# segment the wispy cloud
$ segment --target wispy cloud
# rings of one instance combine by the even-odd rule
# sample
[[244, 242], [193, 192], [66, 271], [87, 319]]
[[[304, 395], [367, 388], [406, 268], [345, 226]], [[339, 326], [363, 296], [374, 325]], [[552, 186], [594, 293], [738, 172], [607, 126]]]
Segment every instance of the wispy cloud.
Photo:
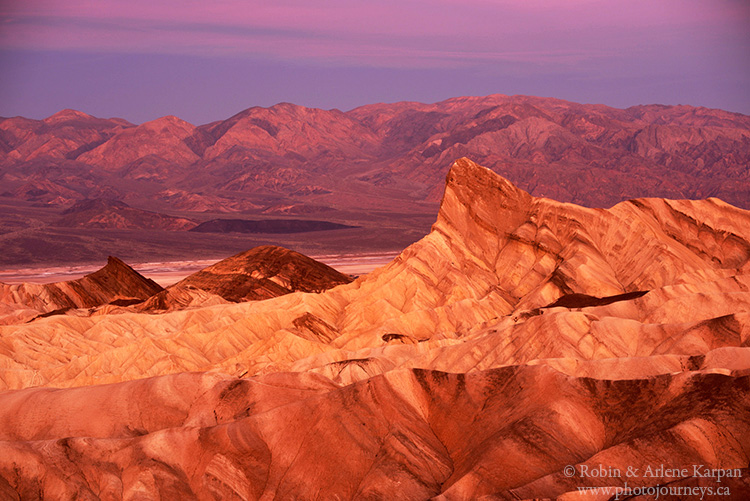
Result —
[[665, 0], [659, 1], [559, 0], [403, 0], [399, 1], [327, 0], [314, 2], [297, 0], [255, 1], [132, 0], [124, 3], [118, 0], [33, 0], [26, 2], [4, 2], [0, 8], [0, 47], [7, 49], [64, 50], [107, 52], [184, 54], [210, 56], [247, 56], [304, 61], [398, 67], [441, 67], [486, 62], [569, 65], [611, 56], [636, 47], [660, 43], [677, 29], [705, 30], [720, 23], [725, 31], [748, 13], [735, 1]]
[[0, 0], [0, 114], [44, 117], [69, 106], [104, 116], [123, 116], [137, 122], [172, 113], [200, 124], [227, 116], [244, 106], [290, 101], [311, 106], [349, 108], [369, 102], [407, 100], [432, 101], [460, 95], [479, 95], [499, 92], [554, 96], [581, 102], [600, 102], [618, 106], [657, 102], [698, 104], [749, 112], [747, 88], [750, 81], [750, 2], [741, 0], [176, 0]]

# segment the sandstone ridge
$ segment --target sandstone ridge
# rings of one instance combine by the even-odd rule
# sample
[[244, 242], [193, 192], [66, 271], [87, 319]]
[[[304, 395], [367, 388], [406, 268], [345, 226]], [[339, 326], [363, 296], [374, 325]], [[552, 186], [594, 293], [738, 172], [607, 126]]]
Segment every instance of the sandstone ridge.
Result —
[[[216, 369], [261, 371], [289, 369], [331, 371], [329, 364], [349, 358], [368, 359], [362, 374], [349, 365], [341, 377], [361, 377], [403, 364], [451, 370], [452, 362], [461, 373], [479, 364], [479, 368], [551, 358], [586, 360], [667, 354], [692, 357], [720, 346], [742, 346], [747, 336], [745, 319], [750, 253], [750, 214], [717, 200], [691, 201], [644, 199], [624, 202], [608, 210], [591, 209], [531, 196], [488, 170], [463, 158], [455, 163], [449, 174], [438, 218], [429, 235], [408, 248], [389, 265], [346, 285], [318, 294], [293, 293], [265, 301], [234, 305], [216, 305], [202, 312], [177, 312], [158, 317], [130, 314], [71, 320], [60, 318], [42, 319], [72, 338], [96, 331], [97, 335], [121, 335], [125, 325], [148, 324], [146, 337], [128, 335], [116, 349], [97, 344], [82, 348], [91, 362], [81, 374], [62, 357], [55, 371], [56, 384], [86, 384], [93, 375], [116, 382], [132, 371], [113, 362], [127, 353], [141, 353], [144, 367], [167, 351], [185, 352], [172, 362], [173, 371]], [[642, 293], [629, 299], [584, 307], [553, 306], [559, 299], [575, 295], [605, 298], [636, 292]], [[224, 275], [231, 277], [237, 262], [190, 279], [220, 287]], [[492, 345], [491, 351], [449, 361], [451, 352], [477, 343]], [[25, 337], [25, 326], [13, 326], [7, 334], [29, 340], [14, 346], [21, 353], [34, 337], [45, 336], [39, 328]], [[280, 348], [258, 357], [243, 355], [271, 342]], [[727, 325], [734, 335], [715, 337], [711, 323]], [[190, 336], [172, 334], [176, 325], [190, 325]], [[214, 342], [209, 353], [199, 339], [208, 334]], [[214, 315], [223, 317], [221, 329], [206, 319]], [[161, 347], [153, 351], [149, 340], [159, 337]], [[546, 338], [563, 328], [570, 336]], [[644, 344], [631, 341], [643, 337]]]

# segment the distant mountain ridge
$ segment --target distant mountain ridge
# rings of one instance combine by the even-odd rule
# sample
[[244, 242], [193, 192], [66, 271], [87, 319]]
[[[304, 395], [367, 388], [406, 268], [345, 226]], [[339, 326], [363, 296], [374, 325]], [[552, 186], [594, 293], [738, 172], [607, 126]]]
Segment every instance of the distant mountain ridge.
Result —
[[[496, 172], [533, 196], [605, 209], [625, 200], [648, 197], [675, 199], [719, 198], [737, 207], [750, 208], [750, 117], [737, 113], [687, 106], [648, 105], [622, 109], [528, 96], [459, 97], [432, 104], [408, 102], [368, 105], [348, 111], [311, 109], [288, 103], [246, 109], [225, 120], [197, 126], [170, 115], [137, 126], [121, 119], [101, 119], [68, 109], [41, 121], [18, 117], [0, 120], [0, 265], [59, 264], [91, 264], [113, 253], [129, 261], [201, 259], [207, 252], [214, 256], [229, 255], [255, 245], [275, 244], [315, 253], [395, 251], [412, 243], [428, 232], [443, 190], [443, 180], [453, 160], [464, 156]], [[263, 234], [173, 232], [214, 219], [324, 221], [352, 228], [317, 234], [315, 240], [279, 229]], [[105, 199], [126, 203], [132, 210], [104, 209], [85, 220], [60, 214], [84, 199]], [[54, 224], [76, 218], [62, 227]]]
[[176, 201], [151, 195], [167, 190], [179, 190], [183, 199], [201, 200], [200, 206], [239, 210], [270, 197], [303, 211], [306, 206], [347, 208], [375, 206], [397, 211], [415, 211], [417, 202], [437, 203], [442, 191], [442, 180], [452, 161], [465, 155], [501, 174], [532, 194], [590, 206], [608, 207], [622, 200], [639, 197], [694, 198], [718, 197], [737, 206], [750, 207], [750, 117], [725, 111], [687, 106], [650, 105], [619, 109], [540, 97], [495, 95], [455, 98], [433, 104], [406, 102], [363, 106], [347, 112], [307, 108], [283, 102], [269, 108], [252, 107], [224, 120], [196, 127], [176, 117], [163, 117], [137, 126], [120, 119], [101, 119], [68, 109], [41, 121], [15, 117], [0, 120], [0, 171], [9, 197], [41, 197], [20, 188], [31, 180], [44, 181], [46, 192], [59, 185], [57, 204], [76, 198], [97, 198], [91, 193], [104, 187], [135, 204], [148, 202], [154, 210], [169, 210]]

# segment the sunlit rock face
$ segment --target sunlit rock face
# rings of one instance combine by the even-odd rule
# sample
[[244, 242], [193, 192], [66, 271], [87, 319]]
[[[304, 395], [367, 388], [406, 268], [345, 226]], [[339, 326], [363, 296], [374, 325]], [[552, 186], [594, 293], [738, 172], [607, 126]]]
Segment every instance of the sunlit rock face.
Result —
[[[462, 158], [449, 171], [438, 216], [431, 232], [384, 268], [323, 292], [295, 292], [264, 300], [196, 305], [165, 313], [140, 312], [136, 306], [85, 316], [56, 316], [0, 327], [0, 450], [0, 493], [9, 499], [49, 498], [150, 499], [355, 499], [529, 499], [579, 496], [577, 488], [669, 485], [727, 487], [733, 500], [750, 496], [750, 263], [750, 213], [715, 199], [696, 201], [637, 199], [606, 209], [592, 209], [531, 196], [494, 172]], [[194, 282], [217, 287], [240, 266], [236, 261]], [[696, 466], [732, 472], [721, 481], [694, 473]], [[624, 474], [586, 475], [597, 468]], [[673, 470], [689, 469], [690, 474], [676, 479]], [[642, 474], [625, 477], [629, 467]]]

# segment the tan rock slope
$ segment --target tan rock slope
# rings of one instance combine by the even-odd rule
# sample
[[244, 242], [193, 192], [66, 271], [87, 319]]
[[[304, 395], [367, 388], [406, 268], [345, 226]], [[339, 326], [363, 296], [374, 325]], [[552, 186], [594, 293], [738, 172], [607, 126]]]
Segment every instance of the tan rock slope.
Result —
[[[0, 488], [6, 499], [63, 498], [90, 499], [324, 499], [516, 499], [555, 498], [583, 486], [651, 486], [689, 479], [662, 473], [644, 477], [624, 477], [628, 467], [641, 469], [661, 465], [693, 471], [693, 464], [725, 469], [731, 477], [708, 485], [729, 488], [727, 499], [742, 499], [750, 490], [747, 463], [750, 416], [748, 409], [748, 377], [688, 373], [641, 380], [612, 381], [569, 377], [547, 368], [527, 366], [491, 370], [464, 375], [422, 370], [399, 370], [340, 388], [318, 375], [277, 374], [241, 380], [226, 380], [217, 375], [183, 374], [117, 384], [64, 390], [32, 389], [6, 394], [1, 409]], [[572, 464], [578, 473], [602, 464], [623, 471], [623, 477], [564, 476], [563, 469]], [[53, 425], [44, 425], [50, 412], [59, 414]]]
[[[322, 293], [293, 293], [262, 301], [217, 305], [153, 315], [140, 313], [44, 318], [29, 324], [0, 327], [0, 380], [7, 391], [0, 393], [0, 492], [9, 499], [76, 497], [84, 499], [305, 499], [477, 499], [590, 498], [577, 487], [726, 487], [726, 500], [750, 497], [750, 213], [715, 199], [696, 201], [642, 199], [621, 203], [609, 209], [590, 209], [532, 196], [490, 171], [462, 158], [449, 171], [438, 218], [430, 233], [381, 270]], [[593, 476], [584, 473], [597, 468], [623, 473]], [[612, 499], [614, 491], [593, 496]]]

